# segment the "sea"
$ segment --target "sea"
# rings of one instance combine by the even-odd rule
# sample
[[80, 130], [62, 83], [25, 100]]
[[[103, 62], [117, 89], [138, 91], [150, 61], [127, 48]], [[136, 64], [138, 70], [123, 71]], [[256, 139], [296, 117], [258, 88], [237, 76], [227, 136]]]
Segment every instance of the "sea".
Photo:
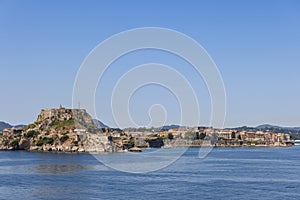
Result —
[[[241, 200], [256, 199], [300, 199], [300, 145], [292, 147], [244, 147], [232, 148], [228, 147], [214, 148], [205, 158], [199, 159], [199, 148], [189, 148], [176, 161], [165, 167], [156, 171], [144, 173], [130, 173], [111, 168], [97, 159], [94, 155], [86, 154], [41, 153], [22, 151], [0, 151], [0, 199], [6, 200], [11, 199], [22, 199], [26, 200], [37, 199], [142, 199], [170, 199], [174, 200], [193, 199], [237, 199]], [[112, 153], [105, 156], [114, 157], [120, 157], [124, 153]], [[156, 150], [146, 148], [140, 155]], [[170, 149], [163, 150], [170, 151]]]

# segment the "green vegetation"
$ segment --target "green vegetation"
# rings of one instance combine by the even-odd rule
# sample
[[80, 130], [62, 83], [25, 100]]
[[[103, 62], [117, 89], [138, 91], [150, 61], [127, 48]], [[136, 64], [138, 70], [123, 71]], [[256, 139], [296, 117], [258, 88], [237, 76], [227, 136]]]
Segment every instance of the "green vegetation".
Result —
[[[87, 127], [79, 123], [77, 120], [73, 119], [69, 119], [67, 120], [57, 120], [50, 124], [50, 127], [55, 129], [57, 130], [59, 129], [64, 131], [67, 132], [67, 130], [78, 128], [79, 129], [86, 129]], [[95, 128], [96, 127], [89, 126], [91, 127], [87, 129], [92, 131], [89, 132], [93, 132]]]
[[161, 135], [163, 136], [155, 136], [159, 138], [160, 138], [164, 140], [167, 138], [165, 135]]
[[25, 137], [29, 138], [36, 137], [41, 133], [39, 131], [31, 130], [27, 132], [25, 136]]
[[15, 139], [11, 144], [13, 147], [18, 146], [19, 140], [17, 139]]
[[69, 131], [66, 131], [62, 134], [65, 135], [69, 134]]
[[129, 142], [133, 147], [135, 143], [135, 142], [134, 138], [130, 138]]
[[69, 136], [67, 135], [63, 135], [60, 139], [61, 142], [63, 143], [69, 139]]
[[9, 143], [9, 140], [4, 140], [3, 143], [6, 147]]
[[168, 134], [168, 139], [170, 139], [170, 140], [174, 139], [174, 135], [171, 133]]
[[78, 141], [74, 141], [73, 144], [76, 146], [78, 146]]
[[65, 128], [74, 128], [75, 126], [75, 121], [74, 119], [70, 119], [70, 120], [59, 121], [59, 120], [56, 121], [51, 124], [51, 127], [58, 128], [62, 127]]
[[123, 131], [122, 133], [121, 131], [120, 136], [126, 136], [126, 135]]
[[49, 135], [50, 133], [50, 131], [48, 129], [45, 134], [45, 135]]
[[36, 145], [39, 146], [41, 146], [45, 144], [51, 144], [52, 145], [54, 141], [54, 139], [52, 138], [44, 137], [42, 138], [38, 141]]
[[36, 124], [30, 124], [26, 127], [29, 129], [32, 129], [36, 127]]

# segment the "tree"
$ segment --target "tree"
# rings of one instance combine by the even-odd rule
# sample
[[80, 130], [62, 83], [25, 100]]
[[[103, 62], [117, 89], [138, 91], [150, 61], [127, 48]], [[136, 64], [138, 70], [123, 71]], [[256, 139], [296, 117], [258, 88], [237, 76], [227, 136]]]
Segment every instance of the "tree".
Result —
[[174, 135], [171, 133], [168, 134], [168, 139], [170, 139], [170, 140], [174, 139]]
[[206, 135], [206, 133], [200, 133], [199, 138], [201, 140], [205, 139]]

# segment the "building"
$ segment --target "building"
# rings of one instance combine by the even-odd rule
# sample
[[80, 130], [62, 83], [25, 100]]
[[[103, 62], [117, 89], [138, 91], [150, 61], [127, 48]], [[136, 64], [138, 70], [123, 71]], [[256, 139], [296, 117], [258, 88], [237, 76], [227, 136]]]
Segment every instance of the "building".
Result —
[[236, 132], [232, 130], [223, 130], [218, 132], [218, 136], [220, 139], [224, 139], [228, 140], [235, 139], [236, 137]]
[[84, 141], [86, 138], [86, 133], [87, 133], [86, 129], [74, 129], [74, 133], [76, 133], [77, 137], [77, 141]]
[[12, 128], [11, 131], [11, 133], [16, 134], [21, 134], [23, 132], [22, 128]]
[[6, 128], [5, 130], [4, 128], [2, 132], [3, 136], [7, 136], [11, 134], [11, 130]]

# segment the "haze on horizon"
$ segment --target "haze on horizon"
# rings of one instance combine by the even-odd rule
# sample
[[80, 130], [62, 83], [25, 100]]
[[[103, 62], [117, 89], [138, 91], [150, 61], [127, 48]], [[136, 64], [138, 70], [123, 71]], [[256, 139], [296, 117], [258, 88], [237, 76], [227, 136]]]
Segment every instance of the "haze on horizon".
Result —
[[[179, 31], [193, 38], [205, 48], [215, 62], [222, 76], [225, 86], [227, 98], [227, 112], [225, 127], [254, 126], [265, 123], [283, 126], [300, 126], [300, 95], [299, 91], [300, 85], [300, 24], [300, 2], [296, 0], [236, 1], [191, 1], [187, 2], [166, 0], [162, 2], [157, 0], [147, 2], [135, 1], [39, 1], [35, 0], [29, 1], [0, 1], [0, 68], [1, 74], [0, 81], [1, 89], [0, 120], [14, 124], [25, 124], [35, 121], [40, 109], [57, 107], [61, 104], [66, 107], [71, 107], [73, 87], [78, 69], [90, 51], [98, 44], [112, 35], [129, 29], [143, 27], [162, 27]], [[108, 114], [110, 109], [110, 102], [107, 98], [118, 79], [127, 71], [140, 64], [153, 62], [166, 64], [173, 67], [186, 77], [194, 88], [200, 101], [201, 125], [208, 125], [210, 117], [210, 97], [203, 80], [195, 74], [190, 65], [174, 55], [164, 52], [152, 50], [132, 52], [114, 62], [98, 85], [96, 96], [97, 119], [110, 126], [115, 126], [112, 115]], [[141, 88], [131, 97], [130, 105], [133, 117], [140, 126], [149, 124], [149, 106], [159, 103], [163, 104], [168, 112], [166, 124], [177, 124], [180, 114], [176, 98], [165, 88], [154, 85]], [[154, 115], [160, 116], [165, 115], [160, 108], [154, 110]]]

